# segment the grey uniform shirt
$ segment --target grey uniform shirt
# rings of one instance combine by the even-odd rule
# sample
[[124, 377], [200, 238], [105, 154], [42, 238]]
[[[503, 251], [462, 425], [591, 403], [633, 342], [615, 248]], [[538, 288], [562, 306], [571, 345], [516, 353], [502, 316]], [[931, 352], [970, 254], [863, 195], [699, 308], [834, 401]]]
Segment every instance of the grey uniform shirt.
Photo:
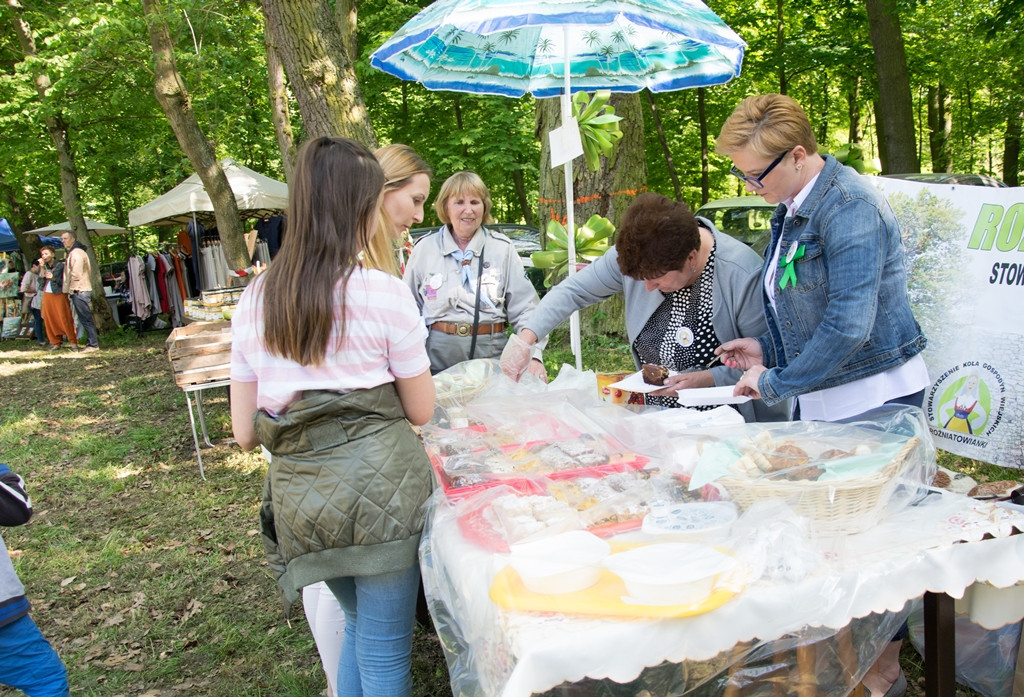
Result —
[[[407, 264], [403, 278], [412, 291], [427, 326], [440, 321], [472, 324], [476, 299], [475, 291], [478, 277], [481, 285], [480, 324], [507, 322], [518, 332], [538, 302], [537, 293], [525, 274], [523, 265], [510, 239], [503, 234], [490, 231], [483, 227], [476, 233], [467, 248], [473, 255], [468, 266], [469, 284], [465, 282], [462, 262], [452, 254], [460, 251], [446, 225], [438, 231], [428, 234], [417, 242]], [[483, 269], [479, 272], [479, 258], [483, 252]]]

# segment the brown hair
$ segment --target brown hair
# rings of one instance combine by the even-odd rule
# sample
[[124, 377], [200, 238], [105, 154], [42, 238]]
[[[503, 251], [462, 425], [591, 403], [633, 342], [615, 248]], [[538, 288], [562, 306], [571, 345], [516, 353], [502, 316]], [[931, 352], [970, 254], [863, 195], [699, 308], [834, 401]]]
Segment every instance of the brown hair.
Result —
[[701, 243], [697, 220], [686, 204], [652, 192], [647, 192], [639, 195], [624, 213], [618, 232], [615, 245], [621, 272], [632, 279], [643, 280], [657, 278], [671, 271], [681, 270], [690, 254], [699, 248]]
[[304, 143], [298, 151], [292, 179], [289, 186], [288, 233], [272, 264], [257, 280], [264, 310], [264, 337], [268, 351], [303, 365], [320, 365], [323, 361], [336, 318], [335, 289], [340, 286], [341, 299], [339, 336], [343, 334], [345, 315], [345, 285], [355, 267], [360, 250], [365, 249], [377, 226], [381, 190], [384, 182], [383, 172], [370, 150], [360, 143], [341, 137], [320, 137]]
[[801, 144], [809, 154], [817, 153], [817, 143], [807, 115], [797, 102], [783, 94], [767, 94], [748, 97], [739, 103], [724, 123], [716, 142], [716, 151], [727, 156], [748, 148], [767, 159], [774, 158]]
[[[383, 170], [385, 178], [384, 193], [404, 187], [412, 177], [418, 174], [425, 174], [428, 178], [432, 176], [432, 171], [429, 166], [410, 146], [402, 144], [392, 144], [377, 149], [374, 153]], [[368, 268], [375, 268], [400, 276], [394, 245], [394, 225], [382, 205], [380, 210], [381, 218], [377, 233], [373, 235], [364, 253], [364, 265]]]
[[449, 199], [460, 195], [471, 194], [480, 198], [484, 202], [483, 220], [484, 224], [494, 223], [494, 219], [491, 216], [492, 202], [488, 189], [481, 178], [474, 172], [466, 170], [453, 174], [442, 184], [434, 205], [437, 214], [442, 223], [447, 224], [451, 222], [446, 210], [446, 206]]

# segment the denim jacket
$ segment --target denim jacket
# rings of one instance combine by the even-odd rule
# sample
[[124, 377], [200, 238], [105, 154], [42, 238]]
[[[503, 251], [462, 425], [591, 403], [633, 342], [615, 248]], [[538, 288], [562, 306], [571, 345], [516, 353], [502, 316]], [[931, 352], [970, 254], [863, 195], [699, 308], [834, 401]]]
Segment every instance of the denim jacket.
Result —
[[884, 196], [851, 168], [843, 166], [831, 156], [824, 156], [825, 165], [810, 193], [793, 216], [785, 217], [786, 207], [780, 204], [772, 220], [772, 239], [762, 273], [762, 285], [781, 234], [781, 258], [793, 249], [799, 258], [793, 260], [797, 280], [780, 290], [781, 268], [776, 271], [774, 312], [765, 296], [768, 333], [759, 338], [765, 366], [775, 366], [761, 374], [758, 391], [767, 405], [798, 395], [844, 384], [897, 367], [924, 349], [926, 341], [910, 307], [902, 239], [898, 224]]

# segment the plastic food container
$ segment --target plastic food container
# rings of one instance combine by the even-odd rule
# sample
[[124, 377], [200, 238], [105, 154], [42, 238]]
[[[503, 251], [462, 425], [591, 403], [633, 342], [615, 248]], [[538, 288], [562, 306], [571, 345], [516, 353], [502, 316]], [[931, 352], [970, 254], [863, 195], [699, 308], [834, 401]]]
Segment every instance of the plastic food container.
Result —
[[686, 542], [708, 544], [719, 544], [728, 538], [731, 527], [738, 517], [737, 507], [734, 503], [726, 501], [654, 504], [643, 520], [642, 527], [643, 532], [665, 542]]
[[693, 605], [702, 603], [711, 595], [717, 575], [732, 569], [735, 564], [734, 558], [705, 545], [678, 542], [653, 544], [608, 556], [604, 561], [604, 567], [624, 580], [630, 601], [650, 605]]
[[576, 530], [525, 543], [511, 545], [510, 565], [516, 570], [527, 589], [535, 593], [550, 594], [566, 594], [586, 589], [597, 582], [602, 568], [601, 563], [609, 554], [610, 548], [607, 542], [589, 532]]

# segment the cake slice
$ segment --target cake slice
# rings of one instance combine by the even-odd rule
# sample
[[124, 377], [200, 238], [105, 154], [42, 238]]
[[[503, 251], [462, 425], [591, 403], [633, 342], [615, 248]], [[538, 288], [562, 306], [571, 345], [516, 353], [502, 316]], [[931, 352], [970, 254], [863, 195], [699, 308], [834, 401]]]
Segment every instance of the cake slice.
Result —
[[669, 371], [666, 367], [659, 365], [646, 363], [642, 365], [642, 376], [645, 383], [657, 386], [664, 386], [665, 380], [669, 375]]

